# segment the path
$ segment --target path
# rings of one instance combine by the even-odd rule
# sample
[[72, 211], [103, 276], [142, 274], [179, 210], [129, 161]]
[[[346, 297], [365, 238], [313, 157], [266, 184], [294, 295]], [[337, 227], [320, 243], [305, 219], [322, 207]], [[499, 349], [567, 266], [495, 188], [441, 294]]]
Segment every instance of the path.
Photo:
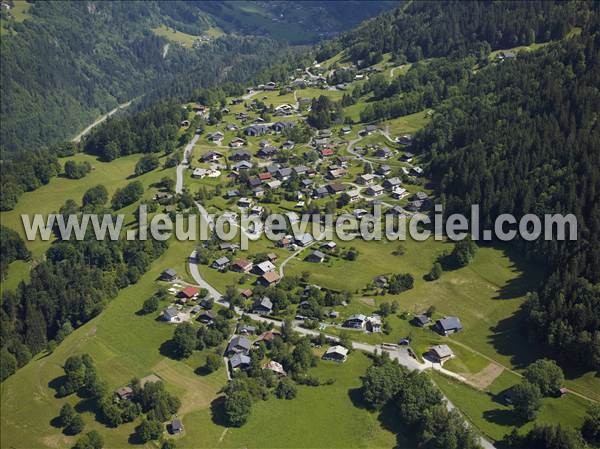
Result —
[[72, 141], [77, 143], [81, 141], [82, 137], [89, 133], [93, 128], [103, 122], [109, 117], [116, 113], [118, 111], [126, 108], [131, 104], [133, 100], [128, 101], [119, 105], [115, 108], [97, 119], [91, 124], [73, 138]]

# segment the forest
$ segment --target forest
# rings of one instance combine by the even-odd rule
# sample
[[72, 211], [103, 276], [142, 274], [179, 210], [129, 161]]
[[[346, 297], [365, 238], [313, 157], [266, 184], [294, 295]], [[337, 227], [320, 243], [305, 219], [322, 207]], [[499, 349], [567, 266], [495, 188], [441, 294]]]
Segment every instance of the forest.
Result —
[[471, 204], [481, 204], [481, 229], [493, 229], [494, 219], [500, 214], [509, 213], [519, 218], [526, 214], [575, 214], [578, 222], [578, 241], [537, 240], [530, 242], [521, 239], [513, 243], [524, 253], [548, 267], [547, 279], [540, 291], [532, 294], [523, 306], [526, 330], [550, 347], [555, 358], [583, 368], [600, 370], [600, 294], [597, 285], [600, 280], [600, 210], [600, 185], [599, 166], [600, 128], [597, 121], [600, 99], [597, 87], [600, 83], [600, 36], [596, 18], [583, 29], [581, 35], [546, 47], [536, 52], [520, 54], [516, 60], [499, 63], [479, 71], [460, 92], [441, 104], [429, 125], [416, 136], [413, 148], [427, 157], [431, 176], [442, 196], [446, 213], [468, 213]]

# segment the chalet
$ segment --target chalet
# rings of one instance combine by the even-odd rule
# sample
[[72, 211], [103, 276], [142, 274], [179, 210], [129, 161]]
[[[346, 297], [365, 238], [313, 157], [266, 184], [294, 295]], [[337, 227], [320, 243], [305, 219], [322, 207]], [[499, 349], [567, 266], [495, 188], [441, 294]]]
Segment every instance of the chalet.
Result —
[[243, 197], [238, 200], [237, 204], [239, 207], [246, 208], [251, 207], [253, 203], [252, 200], [249, 199], [245, 197]]
[[421, 176], [423, 173], [424, 172], [422, 168], [417, 166], [411, 168], [411, 172], [416, 176]]
[[129, 386], [122, 386], [114, 391], [114, 393], [118, 400], [129, 400], [133, 397], [134, 393], [132, 388]]
[[228, 123], [225, 127], [227, 131], [234, 132], [232, 131], [237, 131], [239, 128], [236, 124], [232, 123]]
[[367, 210], [358, 208], [359, 209], [355, 209], [352, 214], [357, 219], [361, 219], [361, 218], [369, 213]]
[[274, 264], [270, 261], [267, 260], [262, 262], [255, 265], [254, 270], [257, 274], [262, 275], [274, 271], [276, 268]]
[[262, 182], [271, 180], [272, 178], [272, 174], [268, 172], [263, 172], [258, 175], [258, 177]]
[[367, 194], [374, 197], [382, 195], [384, 191], [383, 187], [379, 185], [370, 185], [366, 190], [366, 194]]
[[332, 137], [332, 133], [331, 129], [324, 129], [318, 131], [318, 137], [323, 138], [330, 138]]
[[264, 195], [265, 191], [263, 187], [259, 186], [253, 189], [253, 195], [257, 198], [262, 198]]
[[252, 335], [256, 333], [256, 328], [255, 326], [247, 325], [240, 325], [238, 328], [237, 333], [243, 335]]
[[292, 122], [283, 122], [279, 121], [275, 123], [272, 126], [273, 131], [280, 133], [284, 131], [286, 129], [290, 129], [294, 127], [294, 123]]
[[393, 188], [391, 192], [391, 196], [395, 199], [401, 199], [405, 197], [408, 193], [406, 189], [399, 186]]
[[293, 237], [289, 235], [285, 236], [278, 241], [277, 244], [279, 247], [286, 248], [290, 246], [293, 242]]
[[[264, 208], [261, 206], [256, 205], [251, 208], [250, 211], [249, 215], [256, 215], [260, 216], [264, 212]], [[262, 192], [262, 189], [261, 190]]]
[[262, 341], [266, 343], [269, 343], [273, 341], [276, 337], [280, 337], [281, 335], [280, 331], [274, 330], [270, 330], [262, 333], [257, 339], [254, 343], [255, 345], [261, 342]]
[[267, 181], [267, 186], [271, 189], [276, 189], [280, 187], [281, 187], [282, 183], [280, 180], [273, 180], [268, 182]]
[[291, 150], [295, 147], [295, 143], [293, 141], [289, 140], [282, 144], [282, 149], [287, 150]]
[[359, 175], [356, 179], [356, 183], [358, 184], [365, 185], [370, 185], [374, 183], [375, 177], [374, 175], [370, 173], [366, 173], [366, 174]]
[[284, 167], [277, 170], [275, 176], [282, 181], [288, 180], [292, 174], [292, 169], [288, 167]]
[[458, 332], [462, 330], [462, 326], [459, 318], [450, 316], [452, 317], [445, 317], [441, 319], [436, 321], [436, 328], [441, 335], [447, 336], [453, 333]]
[[379, 288], [385, 288], [388, 284], [388, 280], [386, 276], [381, 275], [375, 277], [374, 282], [375, 286]]
[[242, 161], [248, 161], [251, 159], [251, 155], [249, 152], [242, 150], [236, 150], [230, 155], [229, 155], [228, 159], [235, 162]]
[[400, 159], [403, 162], [409, 163], [413, 161], [414, 156], [412, 153], [408, 152], [404, 152]]
[[378, 315], [373, 315], [369, 317], [368, 316], [366, 323], [366, 328], [369, 332], [376, 333], [382, 332], [382, 321], [380, 316]]
[[233, 262], [231, 266], [231, 270], [242, 273], [248, 273], [252, 270], [253, 266], [253, 263], [245, 259], [238, 259]]
[[343, 323], [343, 327], [351, 328], [356, 329], [364, 329], [366, 324], [366, 316], [362, 314], [356, 314], [347, 318], [345, 322]]
[[246, 144], [246, 142], [244, 139], [237, 137], [236, 137], [229, 142], [229, 147], [234, 148], [238, 148]]
[[379, 147], [375, 152], [375, 156], [379, 158], [385, 159], [389, 159], [393, 156], [393, 152], [387, 147]]
[[252, 176], [247, 179], [247, 183], [250, 188], [254, 188], [259, 186], [261, 185], [261, 181], [258, 177], [254, 176]]
[[285, 377], [286, 373], [282, 365], [278, 362], [272, 360], [267, 363], [263, 368], [265, 370], [269, 370], [281, 377]]
[[349, 186], [339, 183], [332, 183], [327, 186], [327, 187], [329, 191], [332, 195], [335, 195], [343, 192], [347, 190]]
[[252, 312], [261, 316], [270, 314], [272, 312], [273, 306], [272, 302], [269, 297], [264, 296], [263, 298], [257, 299], [254, 303], [252, 307]]
[[194, 169], [192, 173], [192, 177], [198, 179], [202, 179], [208, 175], [209, 170], [204, 168], [198, 167]]
[[327, 147], [320, 149], [320, 153], [321, 157], [328, 157], [334, 155], [334, 150], [330, 147]]
[[341, 133], [344, 135], [350, 134], [352, 130], [349, 126], [345, 126], [341, 128]]
[[428, 199], [429, 197], [427, 193], [420, 191], [418, 192], [417, 192], [410, 198], [413, 200], [417, 200], [424, 201]]
[[312, 243], [314, 240], [311, 234], [307, 233], [304, 233], [295, 238], [295, 243], [301, 247], [305, 247]]
[[343, 168], [335, 168], [337, 169], [332, 169], [328, 171], [327, 177], [330, 179], [337, 179], [346, 175], [347, 174], [347, 170]]
[[324, 198], [330, 195], [330, 193], [329, 189], [325, 186], [320, 186], [322, 187], [317, 187], [313, 192], [313, 197], [318, 199], [320, 198]]
[[191, 299], [195, 297], [198, 293], [198, 289], [194, 287], [187, 287], [185, 288], [179, 292], [179, 296], [180, 298]]
[[[238, 244], [237, 244], [229, 242], [221, 242], [219, 245], [219, 249], [223, 251], [228, 251], [234, 253], [241, 248]], [[235, 219], [236, 214], [231, 213], [226, 215], [224, 213], [223, 216], [228, 218], [229, 219]]]
[[224, 156], [221, 153], [213, 151], [210, 151], [200, 157], [200, 161], [206, 163], [216, 161]]
[[183, 425], [180, 419], [175, 418], [171, 421], [170, 426], [170, 430], [172, 434], [180, 434], [183, 430]]
[[429, 354], [431, 358], [435, 361], [440, 364], [453, 357], [454, 355], [452, 351], [448, 345], [443, 344], [441, 345], [437, 345], [430, 348]]
[[165, 281], [173, 281], [177, 278], [177, 274], [175, 270], [171, 268], [168, 268], [162, 272], [160, 276], [160, 280]]
[[215, 313], [210, 310], [208, 310], [203, 312], [199, 315], [198, 320], [199, 321], [205, 324], [212, 324], [216, 317]]
[[277, 254], [273, 253], [268, 253], [266, 256], [269, 261], [273, 263], [278, 259], [278, 258]]
[[280, 278], [278, 274], [275, 271], [266, 273], [260, 277], [257, 281], [258, 284], [267, 287], [275, 285], [279, 282]]
[[413, 140], [413, 136], [409, 134], [405, 134], [397, 138], [397, 143], [401, 144], [402, 145], [409, 145], [411, 144]]
[[168, 307], [167, 309], [163, 310], [159, 318], [163, 321], [169, 322], [171, 323], [175, 322], [179, 322], [181, 321], [178, 310], [176, 308], [172, 307]]
[[294, 166], [292, 170], [299, 176], [306, 175], [309, 170], [309, 168], [305, 166], [301, 165], [297, 166]]
[[256, 155], [260, 158], [265, 159], [271, 158], [276, 155], [278, 151], [275, 147], [270, 145], [266, 145], [259, 150]]
[[302, 179], [301, 182], [302, 187], [306, 188], [310, 187], [313, 183], [313, 180], [305, 178], [306, 179]]
[[252, 168], [253, 166], [253, 164], [252, 163], [247, 161], [248, 160], [242, 160], [242, 161], [236, 164], [232, 167], [233, 169], [238, 171], [243, 170], [248, 170]]
[[376, 174], [380, 175], [381, 176], [386, 176], [390, 174], [391, 172], [392, 171], [390, 166], [386, 164], [382, 165], [376, 169]]
[[328, 146], [330, 143], [330, 139], [327, 137], [322, 137], [314, 139], [313, 144], [314, 147], [318, 148], [322, 148]]
[[321, 249], [332, 250], [336, 248], [337, 246], [337, 244], [336, 243], [332, 241], [330, 241], [323, 243], [320, 247]]
[[374, 133], [377, 129], [378, 128], [374, 125], [367, 125], [362, 132], [363, 135], [370, 135]]
[[208, 140], [212, 142], [218, 143], [222, 141], [224, 137], [224, 135], [222, 132], [218, 131], [217, 132], [211, 133], [207, 136]]
[[203, 112], [206, 110], [206, 106], [202, 105], [198, 103], [196, 103], [191, 106], [192, 110], [196, 112]]
[[425, 209], [427, 204], [429, 204], [425, 201], [416, 200], [408, 203], [406, 207], [407, 210], [413, 212], [418, 212]]
[[325, 259], [325, 254], [318, 250], [315, 250], [310, 253], [305, 259], [306, 261], [316, 263], [322, 263]]
[[236, 353], [229, 359], [229, 363], [232, 370], [238, 370], [236, 369], [244, 370], [248, 369], [251, 363], [251, 359], [248, 355], [241, 353]]
[[247, 127], [244, 131], [245, 135], [250, 136], [261, 136], [267, 134], [269, 131], [269, 127], [265, 125], [259, 124], [254, 124], [252, 125]]
[[246, 337], [242, 336], [234, 336], [230, 341], [227, 347], [226, 352], [226, 356], [231, 356], [235, 354], [247, 354], [251, 347], [251, 342]]
[[323, 356], [323, 360], [329, 360], [339, 362], [343, 362], [347, 361], [348, 349], [340, 345], [329, 347]]
[[224, 256], [217, 259], [212, 263], [211, 267], [220, 271], [222, 271], [223, 270], [229, 266], [230, 262], [229, 258], [228, 258]]
[[414, 317], [411, 321], [412, 324], [419, 327], [423, 327], [428, 324], [430, 321], [430, 317], [424, 314], [419, 314]]
[[240, 293], [243, 298], [248, 299], [253, 295], [253, 294], [252, 290], [248, 289], [246, 289], [241, 292]]
[[396, 187], [401, 185], [401, 179], [397, 177], [392, 177], [394, 178], [386, 179], [383, 183], [383, 187], [389, 190], [393, 190]]
[[246, 121], [249, 117], [247, 113], [243, 112], [239, 112], [235, 114], [235, 118], [238, 120], [242, 121]]
[[165, 192], [157, 192], [154, 197], [154, 200], [158, 202], [159, 204], [164, 205], [162, 204], [167, 204], [172, 200], [173, 196], [172, 194]]
[[350, 203], [354, 203], [359, 201], [360, 199], [360, 194], [358, 190], [352, 190], [347, 192], [347, 195], [348, 193]]

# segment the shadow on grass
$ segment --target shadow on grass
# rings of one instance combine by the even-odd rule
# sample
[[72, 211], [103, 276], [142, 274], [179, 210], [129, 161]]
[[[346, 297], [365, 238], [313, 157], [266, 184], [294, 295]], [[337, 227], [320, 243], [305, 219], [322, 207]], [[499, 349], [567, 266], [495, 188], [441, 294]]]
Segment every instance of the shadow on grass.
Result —
[[483, 416], [487, 421], [501, 426], [512, 427], [520, 427], [526, 423], [526, 421], [520, 418], [515, 414], [513, 410], [505, 409], [497, 409], [493, 410], [487, 410], [483, 412]]
[[174, 341], [170, 339], [162, 343], [159, 349], [160, 354], [164, 356], [175, 360], [179, 360], [179, 359], [176, 354], [176, 347]]
[[49, 421], [49, 424], [53, 427], [58, 429], [62, 428], [62, 423], [60, 417], [61, 416], [56, 416]]
[[220, 426], [224, 427], [228, 427], [225, 416], [225, 396], [221, 395], [213, 400], [210, 405], [211, 413], [211, 418], [214, 424]]
[[396, 435], [396, 442], [395, 449], [416, 449], [419, 445], [415, 438], [415, 432], [402, 422], [397, 408], [392, 399], [382, 409], [378, 416], [378, 420], [382, 426], [382, 427]]
[[195, 369], [194, 373], [200, 376], [206, 376], [213, 373], [204, 365], [202, 365]]
[[55, 392], [54, 398], [60, 398], [59, 391], [62, 386], [66, 383], [67, 379], [68, 378], [64, 375], [52, 379], [48, 384], [48, 387], [54, 390]]

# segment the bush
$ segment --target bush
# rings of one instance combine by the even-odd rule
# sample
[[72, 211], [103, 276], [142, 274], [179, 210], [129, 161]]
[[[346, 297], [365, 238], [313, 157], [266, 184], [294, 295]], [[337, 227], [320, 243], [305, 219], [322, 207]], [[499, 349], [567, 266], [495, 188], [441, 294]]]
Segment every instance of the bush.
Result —
[[220, 356], [212, 353], [207, 355], [207, 357], [205, 367], [207, 372], [210, 373], [217, 371], [222, 365], [223, 362]]
[[83, 420], [79, 414], [75, 414], [70, 420], [64, 429], [64, 432], [68, 435], [75, 435], [80, 433], [84, 429], [85, 425]]
[[289, 379], [285, 378], [280, 380], [275, 390], [275, 395], [280, 399], [285, 399], [290, 400], [296, 397], [297, 393], [297, 388], [294, 383]]

